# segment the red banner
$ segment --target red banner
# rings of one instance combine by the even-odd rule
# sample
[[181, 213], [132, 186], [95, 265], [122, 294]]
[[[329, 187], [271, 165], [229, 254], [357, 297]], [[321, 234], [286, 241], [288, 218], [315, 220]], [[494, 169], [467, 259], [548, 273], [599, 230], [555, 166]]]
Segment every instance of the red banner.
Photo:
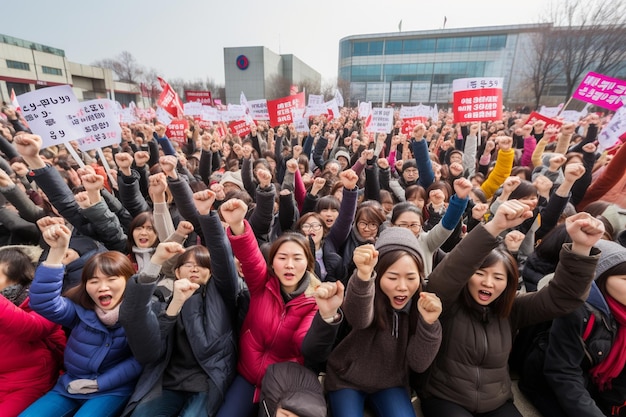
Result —
[[160, 77], [158, 79], [163, 89], [157, 101], [157, 105], [161, 107], [171, 115], [176, 118], [182, 118], [184, 114], [183, 111], [183, 104], [181, 100], [175, 90], [173, 90], [169, 84]]
[[271, 126], [277, 126], [283, 124], [288, 124], [293, 122], [292, 117], [291, 109], [296, 108], [303, 109], [305, 106], [305, 94], [303, 92], [274, 100], [268, 100], [267, 105]]
[[454, 101], [454, 122], [491, 121], [502, 119], [502, 106], [503, 100], [501, 88], [485, 88], [481, 89], [457, 91], [453, 93]]
[[559, 130], [564, 122], [558, 120], [547, 117], [536, 112], [532, 112], [529, 117], [525, 124], [529, 124], [532, 125], [536, 122], [541, 120], [546, 123], [545, 129], [552, 128]]
[[230, 122], [228, 126], [232, 133], [237, 135], [240, 137], [244, 137], [250, 133], [250, 127], [247, 121], [243, 120], [238, 120], [240, 121], [234, 121]]
[[409, 136], [410, 136], [413, 130], [418, 124], [427, 122], [428, 118], [423, 116], [420, 116], [416, 117], [406, 118], [402, 119], [401, 133], [405, 134]]
[[199, 102], [205, 105], [213, 105], [212, 99], [212, 95], [211, 91], [198, 91], [186, 90], [185, 92], [186, 102]]
[[166, 135], [169, 139], [174, 141], [180, 144], [181, 146], [187, 143], [187, 139], [185, 131], [189, 129], [189, 125], [187, 120], [183, 119], [173, 119], [166, 129]]

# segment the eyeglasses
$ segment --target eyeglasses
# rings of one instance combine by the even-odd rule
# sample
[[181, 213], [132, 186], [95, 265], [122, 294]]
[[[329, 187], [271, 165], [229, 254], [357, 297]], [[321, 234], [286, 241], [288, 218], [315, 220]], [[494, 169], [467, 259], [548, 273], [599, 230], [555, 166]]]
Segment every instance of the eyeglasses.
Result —
[[423, 226], [419, 223], [413, 223], [409, 224], [405, 223], [398, 223], [400, 224], [395, 224], [396, 227], [406, 228], [411, 230], [415, 232], [421, 231], [422, 227]]
[[208, 267], [207, 267], [190, 262], [186, 262], [182, 264], [181, 267], [189, 268], [190, 269], [194, 268], [203, 269], [208, 269]]
[[363, 221], [359, 221], [357, 224], [357, 226], [363, 229], [375, 230], [378, 229], [379, 225], [380, 224], [374, 223], [368, 223]]
[[317, 231], [318, 231], [322, 228], [322, 224], [320, 223], [316, 223], [306, 224], [306, 223], [301, 225], [301, 229], [306, 232], [310, 230]]

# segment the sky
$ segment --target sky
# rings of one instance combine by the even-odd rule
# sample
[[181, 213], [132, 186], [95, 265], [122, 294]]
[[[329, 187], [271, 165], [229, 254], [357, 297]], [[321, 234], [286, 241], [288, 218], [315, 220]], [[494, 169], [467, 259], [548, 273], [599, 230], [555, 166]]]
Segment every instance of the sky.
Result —
[[[402, 20], [402, 32], [442, 29], [446, 17], [445, 29], [536, 23], [546, 19], [550, 3], [545, 0], [526, 0], [522, 2], [495, 0], [434, 0], [430, 1], [416, 0], [317, 0], [313, 1], [255, 0], [108, 0], [102, 1], [86, 0], [32, 0], [13, 2], [9, 12], [3, 16], [0, 33], [64, 50], [68, 60], [87, 65], [101, 59], [114, 58], [122, 51], [129, 51], [142, 66], [155, 69], [163, 78], [182, 78], [186, 80], [211, 79], [220, 84], [224, 83], [223, 47], [264, 46], [277, 53], [294, 55], [322, 74], [323, 83], [332, 82], [337, 76], [339, 41], [344, 37], [361, 34], [398, 32], [398, 25]], [[551, 0], [556, 7], [565, 0]]]

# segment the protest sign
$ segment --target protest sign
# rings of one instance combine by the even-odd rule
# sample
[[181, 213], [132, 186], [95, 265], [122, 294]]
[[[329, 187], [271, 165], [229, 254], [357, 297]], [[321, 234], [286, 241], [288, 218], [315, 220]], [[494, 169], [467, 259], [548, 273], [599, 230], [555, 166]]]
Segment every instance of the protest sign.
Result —
[[602, 151], [610, 148], [619, 142], [626, 132], [626, 106], [622, 106], [613, 116], [607, 125], [605, 125], [598, 135], [598, 150]]
[[71, 123], [71, 117], [77, 114], [81, 109], [80, 104], [74, 94], [70, 85], [60, 85], [36, 90], [18, 96], [17, 100], [22, 110], [23, 116], [33, 133], [42, 137], [42, 148], [79, 139], [83, 136], [83, 130], [78, 126]]
[[171, 114], [170, 114], [160, 107], [158, 107], [156, 111], [156, 117], [158, 121], [159, 122], [166, 126], [168, 126], [172, 121], [174, 119]]
[[374, 108], [372, 112], [372, 119], [370, 124], [368, 128], [368, 133], [390, 133], [392, 129], [393, 125], [393, 120], [394, 112], [393, 108]]
[[120, 143], [122, 131], [115, 114], [115, 105], [111, 100], [105, 99], [97, 99], [80, 103], [81, 108], [78, 113], [71, 118], [71, 123], [82, 128], [83, 132], [82, 137], [77, 140], [79, 148], [83, 151], [87, 151]]
[[201, 117], [202, 113], [203, 106], [201, 102], [186, 102], [188, 103], [184, 103], [183, 107], [184, 113], [187, 116], [194, 116]]
[[325, 103], [325, 105], [327, 109], [328, 118], [326, 119], [329, 121], [335, 118], [339, 117], [339, 107], [335, 99], [334, 98], [329, 101]]
[[492, 121], [501, 119], [503, 98], [502, 92], [503, 78], [493, 77], [487, 78], [466, 78], [453, 80], [454, 122]]
[[310, 94], [308, 98], [308, 106], [319, 105], [324, 103], [324, 96], [322, 95], [316, 95]]
[[419, 117], [404, 118], [402, 119], [401, 132], [402, 133], [408, 135], [410, 135], [415, 127], [419, 124], [421, 123], [425, 123], [427, 120], [427, 118], [423, 116], [417, 116]]
[[165, 81], [161, 78], [157, 77], [163, 89], [157, 101], [158, 106], [162, 107], [163, 109], [174, 117], [178, 118], [183, 117], [183, 105], [181, 100], [175, 90]]
[[248, 107], [251, 117], [255, 120], [270, 120], [269, 116], [267, 104], [267, 99], [260, 99], [258, 100], [254, 100], [248, 101]]
[[301, 133], [307, 133], [307, 135], [310, 131], [308, 123], [308, 119], [303, 117], [298, 117], [300, 118], [294, 118], [293, 124], [296, 131], [296, 132]]
[[250, 131], [250, 126], [248, 122], [245, 120], [238, 120], [236, 121], [231, 121], [228, 126], [231, 132], [242, 138], [249, 134], [251, 130]]
[[198, 102], [204, 105], [212, 105], [212, 95], [211, 91], [184, 90], [186, 101], [191, 102]]
[[616, 110], [623, 106], [626, 96], [626, 81], [613, 78], [594, 72], [589, 72], [578, 87], [573, 93], [572, 97], [610, 110]]
[[267, 105], [271, 126], [277, 126], [283, 124], [288, 124], [292, 122], [292, 117], [291, 108], [304, 108], [305, 104], [305, 96], [304, 92], [303, 92], [274, 100], [268, 100]]
[[562, 127], [563, 122], [543, 115], [537, 112], [532, 112], [529, 116], [525, 124], [532, 125], [538, 121], [543, 121], [547, 124], [544, 129], [554, 128], [554, 129], [558, 130]]
[[187, 142], [186, 132], [185, 131], [189, 129], [189, 125], [187, 119], [173, 119], [167, 127], [166, 130], [166, 136], [171, 140], [175, 141], [181, 145], [185, 145]]

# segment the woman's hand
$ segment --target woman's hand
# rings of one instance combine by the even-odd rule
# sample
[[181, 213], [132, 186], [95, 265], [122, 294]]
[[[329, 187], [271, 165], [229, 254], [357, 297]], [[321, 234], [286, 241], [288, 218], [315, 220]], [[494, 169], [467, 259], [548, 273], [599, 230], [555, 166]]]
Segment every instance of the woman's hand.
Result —
[[565, 222], [567, 231], [572, 240], [572, 252], [582, 255], [587, 256], [589, 255], [591, 249], [603, 235], [605, 231], [604, 225], [601, 220], [594, 218], [589, 213], [581, 212], [567, 218]]
[[438, 319], [442, 311], [442, 305], [441, 301], [438, 296], [433, 293], [421, 292], [419, 295], [418, 304], [417, 302], [418, 311], [425, 322], [429, 324], [434, 324]]
[[200, 215], [205, 215], [209, 214], [215, 201], [216, 193], [210, 190], [203, 190], [193, 194], [193, 198], [194, 204], [197, 210]]
[[199, 284], [192, 282], [185, 278], [175, 280], [173, 286], [172, 299], [165, 313], [169, 316], [174, 316], [178, 315], [184, 304], [194, 293], [199, 287]]
[[368, 281], [371, 279], [374, 268], [376, 266], [378, 259], [378, 253], [373, 244], [360, 245], [354, 250], [353, 257], [353, 261], [355, 264], [357, 271], [357, 277], [364, 281]]
[[485, 225], [485, 229], [493, 236], [496, 237], [501, 233], [509, 228], [513, 228], [521, 224], [525, 220], [532, 217], [533, 213], [528, 206], [516, 200], [507, 200], [499, 206], [492, 220]]
[[180, 243], [174, 242], [161, 242], [157, 247], [154, 253], [151, 258], [151, 262], [156, 265], [161, 265], [171, 258], [176, 255], [184, 252], [184, 249]]
[[37, 225], [41, 231], [44, 241], [49, 245], [50, 249], [45, 262], [51, 265], [59, 265], [63, 264], [67, 250], [69, 246], [69, 242], [71, 238], [71, 231], [65, 226], [63, 218], [59, 218], [47, 216], [42, 218], [37, 221]]
[[344, 285], [339, 281], [334, 282], [323, 282], [320, 286], [316, 288], [313, 294], [317, 303], [321, 317], [325, 320], [333, 318], [337, 313], [343, 302], [344, 296]]
[[230, 226], [232, 235], [242, 235], [245, 229], [244, 220], [248, 207], [242, 200], [236, 199], [231, 199], [220, 205], [220, 211], [224, 220]]

